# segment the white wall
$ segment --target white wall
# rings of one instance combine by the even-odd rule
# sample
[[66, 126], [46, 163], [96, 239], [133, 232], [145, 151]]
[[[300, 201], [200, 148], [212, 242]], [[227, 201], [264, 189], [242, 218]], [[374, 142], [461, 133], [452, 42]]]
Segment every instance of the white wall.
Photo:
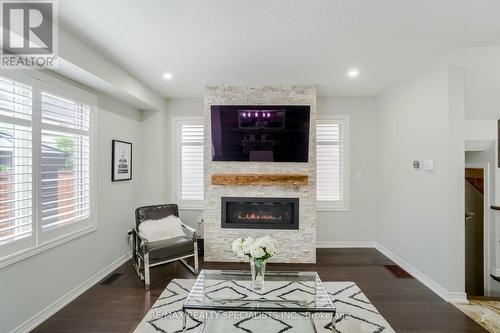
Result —
[[169, 178], [165, 168], [170, 140], [169, 131], [165, 131], [165, 124], [167, 120], [167, 114], [164, 108], [157, 111], [143, 111], [142, 118], [142, 137], [144, 144], [143, 146], [142, 159], [146, 171], [142, 178], [142, 182], [140, 187], [141, 199], [140, 205], [151, 205], [164, 203], [168, 201], [168, 185]]
[[[470, 141], [477, 140], [495, 140], [497, 136], [497, 118], [487, 120], [465, 120], [465, 140], [472, 140]], [[500, 109], [498, 115], [500, 117]]]
[[[170, 203], [175, 203], [173, 193], [172, 182], [174, 161], [175, 158], [172, 143], [173, 136], [171, 131], [172, 125], [171, 126], [172, 117], [186, 116], [189, 117], [198, 116], [202, 118], [204, 110], [204, 102], [203, 98], [194, 98], [192, 99], [171, 99], [167, 101], [167, 111], [163, 129], [166, 134], [166, 139], [168, 143], [166, 147], [167, 155], [165, 166], [164, 168], [167, 179], [166, 183], [167, 185], [167, 201]], [[180, 217], [184, 222], [197, 229], [198, 217], [202, 215], [202, 210], [180, 210]]]
[[[0, 311], [1, 315], [0, 332], [9, 332], [66, 294], [101, 270], [129, 252], [126, 232], [134, 223], [134, 209], [138, 206], [142, 176], [144, 172], [141, 156], [142, 152], [142, 132], [141, 113], [127, 105], [102, 95], [98, 95], [98, 186], [96, 190], [98, 197], [98, 229], [94, 232], [7, 267], [0, 269]], [[133, 143], [133, 180], [124, 182], [111, 182], [111, 139], [119, 139]]]
[[377, 202], [377, 148], [375, 144], [377, 136], [375, 98], [349, 97], [317, 97], [317, 104], [318, 115], [347, 115], [349, 119], [349, 129], [350, 207], [349, 211], [318, 212], [317, 239], [319, 246], [368, 246], [374, 242], [376, 230]]
[[[462, 298], [464, 289], [463, 208], [464, 179], [463, 132], [463, 96], [456, 96], [459, 87], [450, 94], [450, 73], [447, 64], [441, 63], [414, 77], [401, 83], [377, 98], [379, 173], [378, 217], [377, 240], [380, 245], [395, 254], [422, 274], [443, 296]], [[435, 161], [435, 171], [416, 170], [411, 166], [414, 160], [422, 161], [429, 158]], [[453, 77], [453, 86], [459, 86], [460, 81]]]
[[466, 105], [465, 86], [465, 69], [461, 66], [448, 65], [448, 124], [447, 128], [448, 140], [448, 171], [447, 178], [448, 186], [447, 207], [449, 216], [447, 221], [448, 225], [448, 283], [445, 287], [447, 290], [449, 299], [465, 300], [466, 296], [464, 291], [465, 287], [465, 226], [464, 222], [465, 202], [465, 140], [464, 136], [465, 128], [465, 109]]
[[500, 113], [500, 95], [497, 88], [500, 84], [500, 47], [479, 47], [475, 48], [460, 49], [454, 52], [450, 56], [450, 65], [464, 66], [466, 69], [465, 75], [466, 83], [466, 103], [465, 120], [488, 120], [486, 119], [498, 120]]
[[[333, 97], [317, 97], [317, 111], [319, 115], [325, 115], [332, 114], [349, 116], [350, 126], [350, 167], [351, 171], [350, 188], [350, 210], [345, 212], [317, 212], [318, 221], [317, 238], [320, 246], [357, 246], [375, 241], [375, 230], [376, 200], [376, 171], [377, 153], [373, 143], [377, 135], [376, 125], [375, 99], [371, 98]], [[170, 127], [171, 116], [203, 116], [204, 102], [202, 98], [197, 99], [172, 99], [168, 101], [167, 106], [168, 115], [165, 127], [167, 131], [167, 141], [171, 138]], [[189, 210], [181, 210], [181, 218], [191, 225], [196, 226], [198, 217], [203, 211]], [[170, 182], [173, 163], [171, 150], [167, 147], [168, 153], [166, 168]], [[171, 186], [168, 181], [168, 201], [172, 202]], [[359, 172], [360, 178], [356, 178]]]

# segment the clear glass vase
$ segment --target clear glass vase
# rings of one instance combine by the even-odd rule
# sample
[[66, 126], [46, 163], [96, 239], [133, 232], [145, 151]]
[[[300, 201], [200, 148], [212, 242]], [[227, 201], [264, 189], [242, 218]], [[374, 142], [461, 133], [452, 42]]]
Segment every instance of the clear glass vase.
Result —
[[258, 260], [250, 259], [251, 272], [252, 278], [252, 288], [255, 290], [262, 290], [264, 287], [264, 282], [266, 265], [266, 261], [264, 260]]

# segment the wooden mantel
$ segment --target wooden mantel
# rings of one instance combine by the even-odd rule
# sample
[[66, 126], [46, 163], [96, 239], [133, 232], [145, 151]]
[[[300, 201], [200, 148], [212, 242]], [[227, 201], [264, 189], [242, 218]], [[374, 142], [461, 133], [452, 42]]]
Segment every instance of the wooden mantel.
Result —
[[304, 186], [308, 184], [308, 175], [302, 174], [213, 174], [211, 177], [211, 184], [214, 185], [235, 186], [256, 185], [273, 186], [271, 185], [292, 186]]

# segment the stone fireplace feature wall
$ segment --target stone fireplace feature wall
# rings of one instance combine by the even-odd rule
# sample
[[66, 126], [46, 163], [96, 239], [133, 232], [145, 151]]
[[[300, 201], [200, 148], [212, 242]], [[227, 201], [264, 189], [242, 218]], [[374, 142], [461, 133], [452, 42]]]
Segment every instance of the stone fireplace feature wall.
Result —
[[[205, 88], [205, 97], [204, 128], [205, 132], [204, 143], [204, 172], [205, 190], [204, 217], [205, 261], [237, 261], [236, 256], [232, 253], [231, 246], [232, 241], [239, 237], [244, 238], [250, 236], [256, 238], [266, 235], [270, 235], [278, 241], [278, 254], [269, 261], [287, 263], [315, 263], [316, 233], [316, 211], [315, 207], [316, 197], [316, 133], [315, 129], [316, 119], [316, 91], [314, 86], [293, 86], [287, 87], [277, 86], [240, 87], [217, 86]], [[310, 105], [309, 163], [255, 162], [211, 162], [211, 105]], [[221, 197], [240, 197], [286, 197], [299, 198], [299, 230], [221, 229]], [[303, 186], [285, 185], [257, 185], [235, 186], [211, 185], [211, 178], [212, 174], [304, 174], [308, 176], [308, 184]]]

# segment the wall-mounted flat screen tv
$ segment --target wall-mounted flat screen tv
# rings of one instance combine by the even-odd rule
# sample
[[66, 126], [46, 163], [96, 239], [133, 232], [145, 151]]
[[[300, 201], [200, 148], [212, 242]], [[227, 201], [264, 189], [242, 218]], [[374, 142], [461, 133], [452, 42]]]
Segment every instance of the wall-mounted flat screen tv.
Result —
[[260, 105], [212, 105], [211, 113], [212, 161], [248, 161], [271, 162], [308, 162], [310, 117], [310, 106], [288, 105], [274, 105], [270, 106]]

